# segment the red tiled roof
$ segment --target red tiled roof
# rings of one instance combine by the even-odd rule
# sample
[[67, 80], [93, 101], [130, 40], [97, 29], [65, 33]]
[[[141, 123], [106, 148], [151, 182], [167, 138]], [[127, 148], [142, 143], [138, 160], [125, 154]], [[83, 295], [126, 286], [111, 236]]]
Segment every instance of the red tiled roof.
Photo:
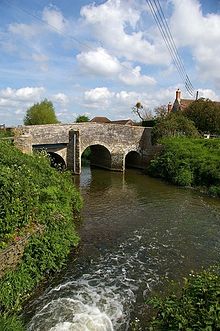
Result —
[[181, 110], [183, 110], [189, 106], [194, 100], [190, 99], [181, 99], [180, 104]]
[[91, 120], [90, 121], [90, 122], [103, 123], [110, 123], [111, 122], [108, 118], [104, 117], [95, 117]]
[[128, 119], [126, 120], [119, 120], [111, 121], [111, 123], [115, 124], [130, 125], [134, 125], [134, 122], [132, 120]]

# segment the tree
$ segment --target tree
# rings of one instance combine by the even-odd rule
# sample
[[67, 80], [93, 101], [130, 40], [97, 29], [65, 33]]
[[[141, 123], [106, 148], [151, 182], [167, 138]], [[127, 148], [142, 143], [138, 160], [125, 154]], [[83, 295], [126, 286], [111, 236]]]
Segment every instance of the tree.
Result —
[[220, 134], [220, 104], [212, 101], [208, 99], [201, 98], [197, 100], [192, 102], [183, 112], [184, 115], [188, 118], [194, 122], [197, 129], [202, 132], [208, 132], [214, 134]]
[[45, 98], [42, 102], [38, 103], [35, 104], [28, 109], [25, 116], [24, 121], [24, 125], [31, 125], [50, 124], [54, 124], [59, 123], [56, 117], [55, 111], [52, 102], [46, 99]]
[[154, 109], [155, 115], [156, 113], [156, 118], [160, 118], [164, 117], [168, 115], [168, 112], [167, 105], [161, 105], [155, 108]]
[[199, 137], [199, 133], [194, 124], [194, 122], [185, 117], [181, 112], [177, 113], [171, 113], [169, 114], [165, 117], [161, 117], [157, 122], [152, 131], [152, 139], [154, 143], [159, 141], [161, 138], [165, 137], [176, 136], [195, 137]]
[[88, 116], [84, 114], [82, 115], [78, 115], [75, 121], [76, 123], [87, 122], [90, 120]]
[[135, 106], [133, 108], [132, 106], [132, 111], [143, 121], [150, 120], [148, 119], [153, 119], [153, 116], [151, 111], [149, 110], [144, 109], [143, 104], [142, 106], [141, 102], [137, 102]]

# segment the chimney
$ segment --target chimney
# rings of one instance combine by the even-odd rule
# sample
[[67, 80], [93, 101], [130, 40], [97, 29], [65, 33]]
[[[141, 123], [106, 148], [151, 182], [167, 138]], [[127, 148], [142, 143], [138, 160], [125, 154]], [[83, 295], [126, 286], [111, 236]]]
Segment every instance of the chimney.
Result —
[[181, 90], [180, 92], [179, 87], [176, 91], [176, 101], [177, 99], [180, 104], [181, 98]]
[[168, 107], [168, 112], [169, 114], [172, 110], [172, 104], [173, 103], [169, 102]]

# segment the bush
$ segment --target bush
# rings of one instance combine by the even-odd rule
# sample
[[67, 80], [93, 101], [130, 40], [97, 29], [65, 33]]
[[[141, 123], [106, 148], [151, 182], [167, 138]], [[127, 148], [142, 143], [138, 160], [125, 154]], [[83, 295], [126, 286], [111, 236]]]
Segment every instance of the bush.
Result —
[[199, 137], [199, 133], [196, 128], [192, 120], [186, 118], [182, 113], [171, 113], [166, 116], [167, 117], [162, 117], [158, 119], [156, 125], [153, 127], [152, 132], [152, 139], [153, 143], [155, 143], [159, 142], [161, 138], [168, 137]]
[[213, 267], [198, 273], [192, 272], [187, 279], [184, 280], [184, 284], [180, 296], [173, 293], [167, 297], [163, 298], [159, 297], [155, 297], [149, 300], [149, 303], [157, 310], [157, 314], [152, 321], [150, 329], [152, 331], [167, 330], [182, 330], [186, 331], [201, 330], [211, 331], [220, 329], [220, 278], [219, 267]]
[[203, 139], [177, 138], [167, 138], [162, 140], [164, 148], [160, 154], [156, 158], [152, 160], [148, 168], [148, 173], [153, 176], [163, 178], [172, 183], [182, 186], [203, 186], [207, 188], [212, 195], [220, 195], [220, 161], [219, 163], [220, 155], [220, 139], [205, 140]]
[[21, 262], [17, 267], [15, 271], [9, 271], [0, 279], [0, 311], [5, 314], [18, 311], [21, 307], [22, 302], [36, 285], [48, 272], [60, 269], [72, 247], [77, 245], [79, 239], [74, 226], [73, 219], [73, 213], [78, 213], [82, 205], [82, 200], [72, 181], [71, 175], [67, 172], [60, 173], [50, 166], [50, 162], [46, 155], [40, 154], [30, 156], [23, 154], [14, 147], [8, 143], [0, 141], [0, 192], [1, 196], [0, 203], [0, 239], [4, 246], [13, 241], [16, 236], [22, 237], [26, 230], [33, 229], [38, 224], [43, 230], [32, 235], [29, 240], [24, 252]]

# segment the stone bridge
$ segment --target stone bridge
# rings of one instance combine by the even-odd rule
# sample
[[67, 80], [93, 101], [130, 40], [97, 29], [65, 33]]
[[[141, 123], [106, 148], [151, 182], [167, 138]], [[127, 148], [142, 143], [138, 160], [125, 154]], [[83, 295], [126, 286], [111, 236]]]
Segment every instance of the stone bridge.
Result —
[[111, 170], [118, 171], [124, 171], [126, 167], [144, 168], [158, 150], [158, 147], [151, 145], [151, 128], [147, 128], [136, 126], [124, 125], [108, 123], [103, 124], [99, 123], [85, 122], [87, 123], [62, 124], [48, 125], [36, 125], [19, 127], [20, 134], [15, 137], [15, 143], [19, 149], [26, 153], [30, 153], [34, 150], [40, 150], [44, 149], [56, 159], [58, 163], [62, 163], [75, 174], [81, 174], [81, 158], [84, 151], [90, 146], [91, 152], [91, 165], [97, 166]]

